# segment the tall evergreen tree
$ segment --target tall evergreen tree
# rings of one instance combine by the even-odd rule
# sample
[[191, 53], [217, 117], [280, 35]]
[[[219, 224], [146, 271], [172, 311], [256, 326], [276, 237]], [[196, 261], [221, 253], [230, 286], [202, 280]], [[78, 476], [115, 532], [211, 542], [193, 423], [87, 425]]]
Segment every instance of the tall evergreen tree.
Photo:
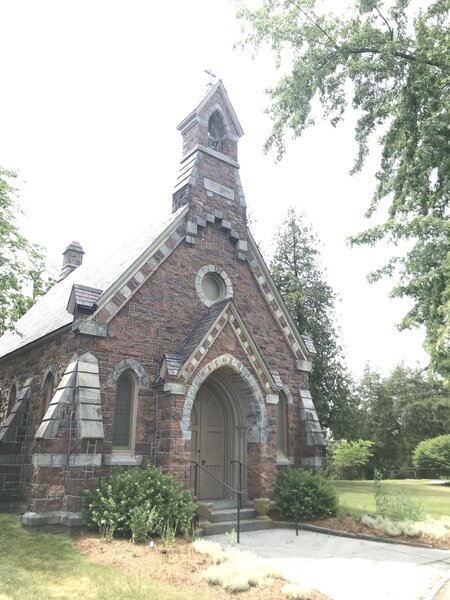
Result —
[[329, 428], [335, 438], [353, 439], [357, 433], [352, 429], [353, 399], [351, 388], [351, 379], [346, 368], [342, 350], [339, 344], [337, 327], [335, 321], [335, 309], [336, 295], [324, 278], [324, 274], [319, 264], [320, 257], [317, 238], [306, 224], [304, 226], [291, 208], [277, 237], [276, 249], [270, 268], [274, 280], [300, 333], [312, 336], [317, 352], [310, 379], [311, 392], [323, 427]]

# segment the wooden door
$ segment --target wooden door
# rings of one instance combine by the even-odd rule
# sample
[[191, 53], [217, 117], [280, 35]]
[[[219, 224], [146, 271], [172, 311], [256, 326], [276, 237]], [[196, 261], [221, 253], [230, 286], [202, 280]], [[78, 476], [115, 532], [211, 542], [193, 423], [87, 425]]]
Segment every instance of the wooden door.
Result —
[[[193, 458], [209, 472], [221, 480], [225, 480], [225, 416], [221, 402], [213, 390], [204, 384], [199, 391], [195, 400], [192, 412], [192, 435], [191, 439], [193, 452]], [[226, 497], [224, 486], [208, 475], [200, 468], [198, 474], [198, 484], [197, 495], [200, 500], [217, 499]]]

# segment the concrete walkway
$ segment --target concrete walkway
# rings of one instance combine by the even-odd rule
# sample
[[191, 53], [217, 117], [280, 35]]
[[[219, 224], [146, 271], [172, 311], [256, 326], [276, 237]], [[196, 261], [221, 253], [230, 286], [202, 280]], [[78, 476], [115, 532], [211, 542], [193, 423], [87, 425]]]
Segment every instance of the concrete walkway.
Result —
[[[241, 542], [236, 548], [251, 551], [277, 566], [286, 579], [314, 588], [329, 596], [333, 600], [419, 600], [433, 597], [432, 589], [450, 573], [450, 551], [436, 550], [403, 545], [361, 540], [305, 531], [300, 531], [297, 538], [293, 529], [272, 529], [241, 533]], [[226, 547], [229, 541], [225, 535], [218, 535], [207, 538]]]

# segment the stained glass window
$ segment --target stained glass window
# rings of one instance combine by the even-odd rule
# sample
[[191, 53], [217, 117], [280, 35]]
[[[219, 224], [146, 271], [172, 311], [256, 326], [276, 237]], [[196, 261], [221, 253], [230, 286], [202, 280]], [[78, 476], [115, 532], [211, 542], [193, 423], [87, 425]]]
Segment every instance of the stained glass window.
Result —
[[129, 374], [125, 373], [119, 377], [117, 382], [113, 431], [113, 447], [120, 448], [131, 448], [131, 431], [133, 412], [133, 382]]
[[286, 400], [283, 394], [280, 392], [279, 400], [277, 405], [276, 416], [276, 436], [277, 454], [282, 457], [287, 455], [287, 422], [287, 407]]

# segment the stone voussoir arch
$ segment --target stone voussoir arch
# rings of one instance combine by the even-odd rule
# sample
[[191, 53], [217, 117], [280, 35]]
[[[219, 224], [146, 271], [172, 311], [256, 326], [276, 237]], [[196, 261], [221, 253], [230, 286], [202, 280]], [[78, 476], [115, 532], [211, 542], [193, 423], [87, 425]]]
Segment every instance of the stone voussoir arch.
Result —
[[191, 413], [194, 400], [203, 382], [211, 375], [220, 368], [227, 367], [231, 368], [241, 376], [249, 393], [246, 394], [247, 405], [248, 437], [248, 441], [253, 442], [261, 442], [266, 440], [267, 436], [267, 417], [264, 398], [256, 379], [248, 369], [237, 359], [229, 354], [224, 354], [214, 359], [202, 368], [197, 374], [193, 380], [186, 394], [181, 423], [182, 438], [186, 440], [191, 439]]
[[44, 372], [43, 375], [40, 388], [42, 393], [43, 392], [46, 384], [47, 378], [49, 374], [52, 375], [54, 384], [56, 386], [58, 379], [58, 374], [56, 366], [52, 363], [47, 366], [47, 367]]
[[139, 362], [132, 358], [128, 358], [121, 361], [114, 366], [112, 371], [108, 377], [107, 382], [110, 385], [115, 385], [121, 374], [127, 370], [131, 370], [136, 376], [138, 380], [140, 389], [149, 389], [149, 380], [145, 370]]

